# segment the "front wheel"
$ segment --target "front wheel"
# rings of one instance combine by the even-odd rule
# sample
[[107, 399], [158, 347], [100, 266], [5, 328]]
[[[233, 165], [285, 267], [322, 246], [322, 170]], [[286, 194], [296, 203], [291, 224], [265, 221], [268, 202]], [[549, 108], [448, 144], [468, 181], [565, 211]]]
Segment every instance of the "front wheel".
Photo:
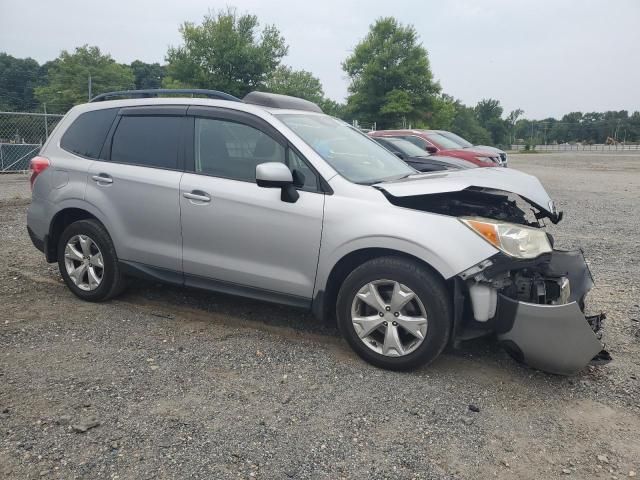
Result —
[[447, 290], [442, 280], [425, 267], [411, 260], [398, 257], [381, 257], [367, 262], [355, 269], [345, 280], [338, 295], [337, 308], [338, 325], [343, 335], [353, 349], [366, 361], [381, 368], [396, 370], [406, 370], [430, 363], [440, 354], [447, 344], [451, 328], [451, 315]]

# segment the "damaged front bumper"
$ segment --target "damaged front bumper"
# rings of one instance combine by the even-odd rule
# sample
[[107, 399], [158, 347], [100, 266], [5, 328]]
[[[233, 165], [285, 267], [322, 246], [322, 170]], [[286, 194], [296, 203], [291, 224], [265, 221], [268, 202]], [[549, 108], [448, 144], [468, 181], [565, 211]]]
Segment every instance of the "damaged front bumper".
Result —
[[582, 369], [603, 350], [604, 346], [589, 321], [600, 327], [604, 315], [586, 318], [576, 301], [561, 305], [544, 305], [521, 302], [499, 294], [496, 331], [499, 340], [514, 357], [535, 368], [552, 373], [567, 375], [576, 373]]
[[[557, 374], [570, 375], [578, 372], [595, 359], [601, 361], [610, 359], [602, 342], [602, 325], [605, 315], [585, 316], [584, 311], [585, 297], [594, 284], [591, 274], [581, 251], [554, 251], [538, 265], [529, 265], [523, 269], [530, 284], [526, 286], [518, 277], [521, 273], [506, 261], [501, 265], [497, 262], [482, 273], [482, 278], [491, 282], [502, 282], [503, 288], [495, 290], [495, 315], [489, 323], [497, 335], [498, 339], [515, 358], [535, 368]], [[506, 268], [512, 269], [505, 273]]]

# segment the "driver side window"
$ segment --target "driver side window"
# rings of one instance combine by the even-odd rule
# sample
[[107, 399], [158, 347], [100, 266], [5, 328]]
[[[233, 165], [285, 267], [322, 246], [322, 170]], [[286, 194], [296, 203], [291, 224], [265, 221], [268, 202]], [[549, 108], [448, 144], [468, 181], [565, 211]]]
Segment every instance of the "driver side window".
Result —
[[203, 118], [195, 118], [195, 172], [220, 177], [251, 182], [255, 182], [255, 171], [258, 164], [268, 162], [277, 162], [286, 163], [285, 147], [260, 130], [244, 124], [223, 120]]

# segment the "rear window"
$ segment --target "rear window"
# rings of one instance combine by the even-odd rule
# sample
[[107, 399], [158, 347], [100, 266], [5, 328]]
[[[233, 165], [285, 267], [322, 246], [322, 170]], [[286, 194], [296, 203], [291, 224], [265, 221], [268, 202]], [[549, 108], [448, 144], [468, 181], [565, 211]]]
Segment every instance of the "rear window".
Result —
[[183, 117], [161, 116], [123, 116], [120, 121], [113, 136], [111, 151], [111, 158], [114, 162], [170, 169], [177, 169], [178, 163], [178, 150], [180, 135], [180, 127]]
[[79, 116], [66, 131], [61, 138], [61, 146], [63, 149], [81, 156], [93, 159], [99, 158], [100, 152], [110, 128], [116, 116], [118, 109], [102, 109], [83, 113]]

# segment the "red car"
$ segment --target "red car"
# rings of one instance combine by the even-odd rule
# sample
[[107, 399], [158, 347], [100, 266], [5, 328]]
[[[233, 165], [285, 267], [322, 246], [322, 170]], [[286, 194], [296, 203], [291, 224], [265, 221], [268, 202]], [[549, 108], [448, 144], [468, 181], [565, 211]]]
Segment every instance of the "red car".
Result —
[[479, 167], [496, 167], [500, 166], [500, 157], [496, 154], [492, 154], [486, 150], [472, 147], [468, 148], [463, 148], [457, 143], [442, 135], [436, 131], [430, 130], [381, 130], [368, 133], [374, 137], [395, 137], [404, 139], [409, 141], [431, 154], [459, 158], [470, 162]]

